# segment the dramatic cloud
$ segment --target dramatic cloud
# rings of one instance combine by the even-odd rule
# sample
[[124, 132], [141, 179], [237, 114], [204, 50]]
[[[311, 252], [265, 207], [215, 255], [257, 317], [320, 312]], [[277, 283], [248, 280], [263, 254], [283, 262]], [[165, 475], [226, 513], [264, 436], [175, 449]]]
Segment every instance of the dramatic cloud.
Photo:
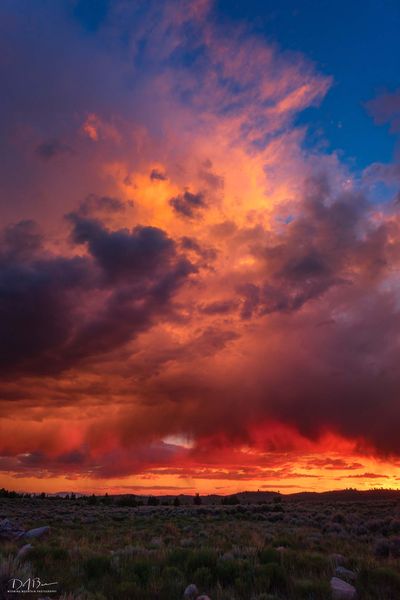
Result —
[[389, 123], [393, 132], [398, 133], [400, 132], [400, 90], [397, 90], [392, 93], [388, 92], [379, 96], [368, 103], [368, 107], [371, 112], [378, 123]]
[[[398, 164], [373, 164], [358, 178], [334, 154], [306, 144], [306, 128], [296, 119], [303, 109], [319, 106], [332, 82], [299, 54], [284, 53], [242, 28], [219, 24], [208, 1], [108, 3], [93, 16], [84, 2], [19, 9], [7, 2], [2, 11], [10, 32], [4, 38], [8, 59], [0, 64], [1, 78], [14, 100], [3, 97], [0, 115], [6, 130], [0, 174], [2, 183], [0, 265], [0, 467], [6, 487], [29, 489], [212, 489], [266, 488], [323, 489], [348, 486], [350, 478], [367, 487], [376, 479], [393, 486], [400, 453], [397, 425], [400, 417], [399, 389], [399, 239]], [[396, 124], [396, 92], [370, 103], [375, 119]], [[394, 187], [387, 199], [376, 198], [376, 183], [381, 180]], [[29, 74], [22, 85], [19, 73]]]
[[158, 181], [156, 180], [163, 181], [168, 180], [167, 175], [161, 172], [156, 169], [152, 169], [151, 173], [150, 174], [150, 179], [153, 181]]
[[[109, 231], [99, 220], [83, 217], [76, 213], [68, 217], [73, 224], [72, 237], [75, 243], [87, 245], [88, 255], [58, 256], [46, 252], [41, 246], [41, 238], [33, 222], [22, 222], [5, 230], [0, 256], [0, 342], [1, 348], [0, 369], [6, 376], [15, 372], [45, 373], [62, 371], [82, 360], [111, 350], [127, 342], [139, 332], [149, 327], [154, 317], [160, 318], [170, 310], [173, 294], [193, 270], [189, 261], [177, 254], [174, 242], [160, 228], [138, 227], [132, 230]], [[98, 205], [115, 207], [117, 202], [103, 197]]]
[[170, 200], [170, 204], [175, 211], [180, 214], [184, 217], [190, 218], [199, 217], [199, 209], [205, 208], [206, 204], [204, 198], [202, 194], [194, 194], [186, 190], [183, 194], [173, 198]]

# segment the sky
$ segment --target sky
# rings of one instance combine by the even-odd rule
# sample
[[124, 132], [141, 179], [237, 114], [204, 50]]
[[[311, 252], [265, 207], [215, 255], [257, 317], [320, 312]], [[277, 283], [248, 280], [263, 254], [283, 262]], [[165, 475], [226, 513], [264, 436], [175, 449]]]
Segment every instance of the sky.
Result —
[[20, 491], [142, 494], [231, 493], [241, 490], [317, 491], [348, 488], [400, 488], [400, 346], [400, 68], [400, 4], [390, 0], [362, 2], [227, 0], [59, 0], [4, 0], [0, 7], [0, 130], [0, 486]]

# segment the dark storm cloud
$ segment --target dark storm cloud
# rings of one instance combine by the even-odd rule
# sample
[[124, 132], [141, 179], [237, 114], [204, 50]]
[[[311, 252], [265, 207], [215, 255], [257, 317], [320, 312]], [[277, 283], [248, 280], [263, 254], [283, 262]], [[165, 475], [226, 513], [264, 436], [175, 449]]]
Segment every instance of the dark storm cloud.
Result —
[[167, 175], [164, 173], [156, 169], [152, 169], [152, 170], [150, 174], [150, 179], [153, 181], [164, 181], [168, 179]]
[[131, 231], [124, 229], [116, 231], [107, 231], [99, 220], [84, 218], [72, 213], [69, 217], [73, 224], [72, 236], [75, 243], [80, 244], [86, 243], [90, 253], [102, 269], [109, 279], [115, 280], [139, 276], [145, 279], [154, 277], [156, 273], [164, 269], [175, 255], [175, 244], [162, 230], [155, 227], [137, 227]]
[[361, 193], [348, 192], [332, 198], [324, 178], [309, 181], [304, 199], [293, 218], [287, 223], [279, 234], [270, 236], [266, 244], [259, 231], [251, 250], [256, 257], [264, 261], [268, 276], [261, 285], [250, 282], [241, 284], [237, 289], [243, 298], [242, 316], [247, 319], [255, 312], [260, 315], [276, 312], [290, 312], [298, 310], [308, 302], [321, 297], [334, 286], [352, 286], [355, 279], [377, 280], [386, 273], [388, 263], [399, 251], [398, 244], [391, 238], [396, 225], [385, 223], [373, 223], [370, 219], [372, 208]]
[[194, 218], [199, 218], [200, 214], [199, 211], [207, 206], [204, 197], [201, 193], [194, 194], [186, 190], [184, 193], [178, 196], [171, 198], [169, 202], [175, 212], [179, 214], [183, 217], [191, 219]]
[[1, 316], [0, 335], [0, 369], [4, 374], [34, 362], [39, 372], [48, 368], [47, 353], [54, 351], [55, 355], [50, 359], [50, 363], [56, 360], [57, 350], [61, 350], [73, 331], [75, 307], [72, 295], [82, 293], [89, 284], [90, 278], [87, 261], [78, 257], [70, 259], [61, 257], [47, 258], [38, 258], [33, 261], [17, 259], [12, 263], [9, 256], [7, 262], [0, 264], [0, 312]]
[[183, 236], [179, 242], [180, 247], [185, 251], [192, 253], [192, 255], [196, 256], [205, 261], [204, 265], [207, 265], [213, 261], [215, 261], [217, 257], [217, 252], [214, 248], [200, 244], [196, 239], [187, 236]]
[[237, 302], [228, 299], [226, 300], [222, 300], [208, 303], [200, 306], [199, 309], [203, 314], [214, 315], [218, 315], [218, 314], [222, 315], [231, 313], [237, 309]]
[[32, 220], [23, 220], [16, 224], [8, 226], [2, 231], [2, 242], [0, 250], [0, 260], [5, 262], [8, 256], [12, 260], [17, 258], [20, 259], [26, 259], [31, 257], [39, 251], [42, 247], [43, 237], [37, 224]]
[[76, 244], [87, 244], [87, 256], [54, 256], [41, 248], [42, 238], [34, 223], [30, 221], [22, 222], [3, 231], [0, 260], [0, 371], [5, 374], [17, 372], [43, 373], [60, 371], [94, 355], [109, 352], [127, 342], [139, 332], [149, 327], [155, 315], [167, 314], [174, 293], [193, 270], [189, 261], [178, 254], [174, 243], [162, 230], [151, 227], [137, 227], [132, 230], [109, 231], [99, 220], [83, 218], [78, 213], [68, 216], [73, 225], [72, 235]]
[[77, 212], [81, 217], [86, 217], [98, 214], [96, 213], [107, 214], [113, 214], [122, 212], [129, 208], [133, 207], [133, 201], [125, 202], [118, 198], [107, 196], [99, 196], [95, 194], [89, 194], [82, 203], [81, 203]]

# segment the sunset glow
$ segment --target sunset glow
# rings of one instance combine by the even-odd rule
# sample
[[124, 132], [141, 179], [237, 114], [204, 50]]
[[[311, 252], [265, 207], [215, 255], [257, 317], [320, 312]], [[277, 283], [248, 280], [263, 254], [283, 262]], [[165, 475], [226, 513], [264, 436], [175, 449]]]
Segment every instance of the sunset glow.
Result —
[[391, 161], [377, 157], [361, 165], [327, 142], [327, 132], [310, 135], [324, 120], [319, 114], [338, 84], [334, 74], [303, 52], [289, 50], [244, 22], [218, 18], [217, 5], [205, 0], [113, 3], [94, 28], [66, 3], [29, 4], [19, 11], [7, 0], [1, 10], [4, 50], [0, 66], [2, 83], [10, 93], [2, 102], [3, 156], [1, 171], [0, 309], [0, 486], [17, 491], [145, 494], [210, 493], [228, 494], [242, 490], [317, 491], [348, 488], [400, 488], [400, 312], [399, 297], [400, 235], [399, 90], [385, 90], [358, 101], [373, 128], [386, 131], [395, 146]]

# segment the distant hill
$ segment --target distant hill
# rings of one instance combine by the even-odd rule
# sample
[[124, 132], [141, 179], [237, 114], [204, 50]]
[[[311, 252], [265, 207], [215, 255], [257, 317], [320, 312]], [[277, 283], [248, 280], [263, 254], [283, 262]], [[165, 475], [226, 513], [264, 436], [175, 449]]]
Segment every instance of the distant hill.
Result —
[[72, 492], [63, 492], [48, 494], [26, 494], [5, 490], [3, 487], [0, 491], [0, 498], [15, 498], [30, 497], [38, 499], [42, 498], [69, 499], [82, 499], [110, 501], [122, 505], [126, 500], [126, 505], [144, 505], [148, 504], [159, 505], [170, 505], [176, 503], [180, 505], [192, 505], [197, 503], [203, 505], [240, 504], [257, 504], [273, 502], [293, 502], [312, 501], [319, 502], [324, 501], [337, 502], [379, 500], [391, 500], [400, 499], [400, 490], [386, 489], [356, 490], [352, 488], [322, 492], [302, 492], [283, 494], [277, 491], [245, 491], [229, 495], [221, 495], [215, 494], [201, 495], [195, 503], [195, 495], [185, 494], [164, 495], [114, 494], [98, 495], [90, 494], [86, 495]]
[[293, 493], [283, 497], [289, 500], [305, 500], [309, 501], [313, 499], [317, 501], [323, 500], [342, 501], [355, 501], [376, 500], [380, 499], [384, 500], [393, 499], [400, 499], [400, 490], [388, 489], [375, 489], [367, 490], [345, 489], [343, 490], [336, 490], [324, 492], [305, 492]]

